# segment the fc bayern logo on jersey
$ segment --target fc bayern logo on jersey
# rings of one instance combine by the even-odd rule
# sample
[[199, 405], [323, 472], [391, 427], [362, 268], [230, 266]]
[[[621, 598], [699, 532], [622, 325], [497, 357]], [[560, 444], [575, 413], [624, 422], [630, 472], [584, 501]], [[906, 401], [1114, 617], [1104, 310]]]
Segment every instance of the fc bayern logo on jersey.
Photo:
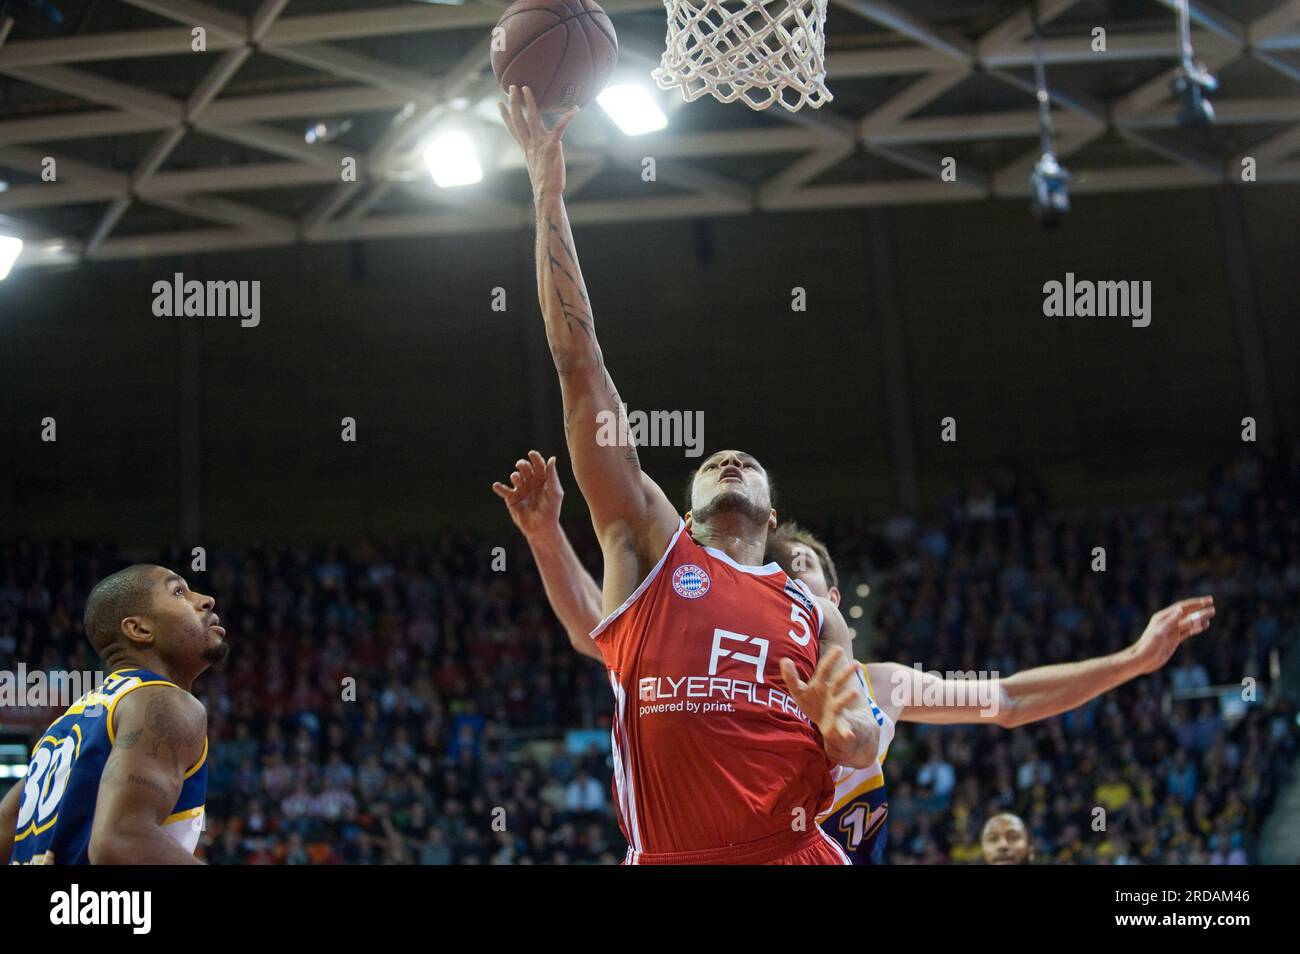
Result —
[[673, 588], [678, 595], [687, 599], [697, 599], [706, 595], [710, 589], [711, 581], [707, 572], [699, 566], [692, 564], [685, 564], [676, 568], [673, 574], [672, 581]]

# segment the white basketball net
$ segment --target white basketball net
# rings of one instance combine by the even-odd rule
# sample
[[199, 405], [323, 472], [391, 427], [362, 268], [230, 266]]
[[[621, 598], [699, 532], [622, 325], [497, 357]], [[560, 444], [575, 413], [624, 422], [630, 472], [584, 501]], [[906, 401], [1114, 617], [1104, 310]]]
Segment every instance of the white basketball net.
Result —
[[692, 101], [707, 93], [724, 103], [740, 99], [757, 111], [777, 103], [793, 112], [807, 105], [816, 109], [833, 98], [825, 84], [824, 31], [828, 0], [664, 0], [668, 16], [666, 46], [660, 66], [651, 73], [661, 89], [680, 88], [686, 101]]

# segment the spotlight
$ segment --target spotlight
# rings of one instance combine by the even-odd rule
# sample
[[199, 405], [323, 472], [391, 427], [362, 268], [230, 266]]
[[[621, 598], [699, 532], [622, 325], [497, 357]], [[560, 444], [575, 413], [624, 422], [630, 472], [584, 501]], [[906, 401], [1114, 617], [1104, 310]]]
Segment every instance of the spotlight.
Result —
[[1054, 228], [1058, 226], [1062, 217], [1070, 208], [1068, 189], [1069, 173], [1059, 163], [1053, 153], [1045, 152], [1036, 164], [1029, 178], [1031, 193], [1031, 204], [1034, 215], [1045, 228]]
[[431, 142], [423, 152], [424, 162], [436, 184], [444, 188], [473, 184], [482, 180], [482, 171], [473, 141], [468, 134], [462, 131], [449, 131], [440, 135]]
[[23, 241], [13, 236], [0, 235], [0, 281], [4, 280], [9, 276], [14, 264], [23, 248]]
[[596, 99], [599, 104], [625, 135], [636, 136], [665, 128], [668, 123], [667, 118], [644, 86], [637, 84], [623, 84], [605, 89]]

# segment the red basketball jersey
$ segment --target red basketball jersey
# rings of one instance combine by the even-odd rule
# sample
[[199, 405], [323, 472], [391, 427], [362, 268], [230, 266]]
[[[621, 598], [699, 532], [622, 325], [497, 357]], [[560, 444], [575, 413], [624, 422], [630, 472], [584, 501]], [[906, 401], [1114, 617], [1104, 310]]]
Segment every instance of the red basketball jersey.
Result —
[[720, 550], [696, 544], [681, 524], [658, 564], [625, 603], [592, 632], [606, 664], [616, 703], [613, 729], [614, 791], [632, 862], [639, 853], [689, 852], [738, 846], [792, 830], [812, 830], [817, 815], [830, 806], [834, 787], [819, 731], [799, 709], [780, 678], [779, 660], [789, 656], [804, 680], [816, 666], [822, 610], [803, 585], [790, 580], [775, 562], [762, 567], [741, 566]]

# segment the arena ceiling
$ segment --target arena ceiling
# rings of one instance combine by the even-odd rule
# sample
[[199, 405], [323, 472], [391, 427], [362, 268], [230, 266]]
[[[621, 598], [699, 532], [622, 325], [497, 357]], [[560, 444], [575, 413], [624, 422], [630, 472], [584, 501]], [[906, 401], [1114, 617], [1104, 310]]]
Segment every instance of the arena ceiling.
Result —
[[[24, 263], [48, 264], [310, 243], [515, 229], [528, 223], [532, 204], [521, 157], [494, 113], [498, 90], [488, 64], [489, 31], [507, 2], [484, 0], [448, 5], [390, 0], [231, 0], [219, 6], [194, 0], [53, 0], [65, 15], [57, 29], [27, 11], [33, 0], [7, 0], [18, 22], [0, 30], [0, 221], [0, 231], [25, 238]], [[1020, 0], [832, 0], [827, 26], [828, 82], [835, 100], [819, 110], [754, 112], [743, 104], [659, 94], [671, 121], [665, 132], [626, 138], [594, 104], [568, 133], [570, 215], [575, 224], [924, 202], [968, 201], [1027, 194], [1027, 175], [1040, 154], [1028, 7]], [[1073, 194], [1241, 183], [1241, 159], [1254, 157], [1259, 182], [1300, 182], [1300, 0], [1192, 0], [1195, 52], [1220, 78], [1214, 126], [1182, 129], [1169, 88], [1179, 61], [1174, 0], [1039, 0], [1059, 154], [1072, 175]], [[648, 77], [662, 50], [665, 18], [662, 0], [604, 0], [622, 47], [616, 80]], [[450, 120], [469, 125], [480, 142], [486, 177], [475, 186], [444, 190], [433, 185], [419, 158], [422, 140]], [[303, 131], [316, 121], [348, 126], [332, 141], [307, 144]], [[957, 182], [940, 181], [941, 157], [957, 159]], [[357, 159], [359, 181], [341, 183], [341, 162]], [[641, 179], [643, 156], [657, 160], [656, 182]], [[1107, 52], [1093, 52], [1092, 30], [1107, 29]], [[207, 52], [192, 51], [192, 29], [205, 29]], [[39, 177], [47, 156], [58, 163], [55, 183]]]

